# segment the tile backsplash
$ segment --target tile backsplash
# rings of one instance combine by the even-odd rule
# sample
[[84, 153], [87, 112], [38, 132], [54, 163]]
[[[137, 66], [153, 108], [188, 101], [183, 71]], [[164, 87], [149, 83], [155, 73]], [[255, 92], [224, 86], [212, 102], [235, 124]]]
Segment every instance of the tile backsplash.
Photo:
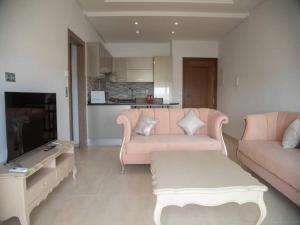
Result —
[[89, 77], [88, 80], [88, 88], [89, 98], [90, 96], [90, 91], [106, 91], [107, 95], [107, 98], [111, 97], [114, 98], [123, 98], [121, 99], [131, 98], [131, 94], [135, 97], [145, 97], [148, 95], [154, 95], [154, 83], [152, 82], [111, 82], [107, 79], [103, 78], [97, 78]]

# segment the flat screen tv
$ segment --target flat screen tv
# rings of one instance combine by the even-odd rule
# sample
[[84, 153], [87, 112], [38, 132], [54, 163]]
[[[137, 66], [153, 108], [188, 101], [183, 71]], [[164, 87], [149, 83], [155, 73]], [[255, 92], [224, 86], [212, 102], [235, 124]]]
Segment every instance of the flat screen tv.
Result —
[[56, 93], [32, 93], [10, 92], [5, 92], [6, 123], [7, 145], [8, 153], [7, 158], [7, 162], [11, 161], [32, 150], [57, 139], [57, 125], [56, 102]]

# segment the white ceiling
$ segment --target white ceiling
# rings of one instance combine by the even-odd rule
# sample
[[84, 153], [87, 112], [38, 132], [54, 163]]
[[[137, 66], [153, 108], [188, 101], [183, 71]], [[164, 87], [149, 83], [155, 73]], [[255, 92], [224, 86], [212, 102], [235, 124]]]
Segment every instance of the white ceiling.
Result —
[[[220, 38], [232, 29], [248, 16], [250, 11], [264, 0], [78, 0], [85, 14], [106, 42], [164, 42], [172, 40], [200, 40], [206, 39], [215, 40]], [[134, 25], [134, 21], [138, 21], [139, 25]], [[174, 26], [174, 22], [178, 22], [179, 26]], [[140, 34], [136, 34], [135, 30], [140, 30]], [[171, 31], [175, 31], [175, 35], [171, 35]]]

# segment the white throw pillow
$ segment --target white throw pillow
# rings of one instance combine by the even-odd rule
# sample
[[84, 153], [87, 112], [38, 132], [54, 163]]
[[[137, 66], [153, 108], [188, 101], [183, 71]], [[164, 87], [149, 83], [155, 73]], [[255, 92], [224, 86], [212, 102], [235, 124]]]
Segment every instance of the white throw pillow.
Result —
[[158, 121], [152, 119], [152, 118], [145, 116], [141, 115], [138, 123], [135, 129], [135, 132], [138, 134], [146, 136], [150, 136], [152, 129], [154, 128]]
[[205, 125], [197, 116], [193, 110], [192, 110], [177, 124], [182, 128], [183, 128], [186, 134], [190, 136], [193, 136], [197, 131], [199, 129], [202, 127], [206, 126]]
[[296, 120], [292, 122], [286, 130], [284, 134], [282, 143], [283, 147], [283, 148], [288, 149], [296, 148], [297, 146], [300, 142], [300, 119], [296, 119]]

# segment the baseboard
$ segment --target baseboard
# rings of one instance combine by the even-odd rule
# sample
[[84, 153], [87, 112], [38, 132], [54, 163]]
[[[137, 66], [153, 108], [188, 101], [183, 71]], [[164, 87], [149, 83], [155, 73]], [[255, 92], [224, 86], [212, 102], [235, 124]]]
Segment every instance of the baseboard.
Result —
[[122, 139], [112, 138], [108, 139], [88, 139], [88, 145], [91, 146], [118, 146], [122, 144]]

